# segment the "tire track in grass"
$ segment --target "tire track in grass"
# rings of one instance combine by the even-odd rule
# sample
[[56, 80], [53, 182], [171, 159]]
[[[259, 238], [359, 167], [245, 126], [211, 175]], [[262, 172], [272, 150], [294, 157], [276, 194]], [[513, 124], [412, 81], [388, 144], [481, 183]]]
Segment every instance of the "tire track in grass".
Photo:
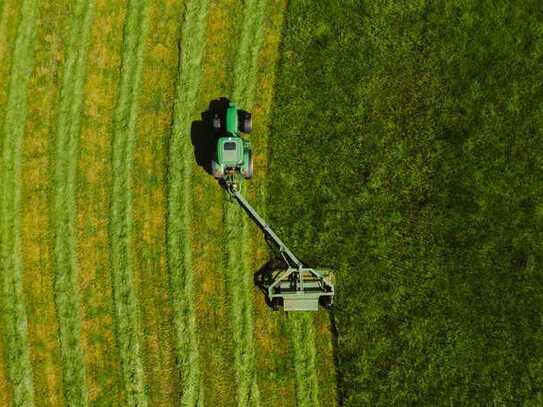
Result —
[[123, 379], [126, 395], [126, 403], [131, 406], [147, 406], [147, 401], [142, 354], [141, 322], [133, 275], [134, 261], [132, 207], [132, 158], [133, 148], [136, 137], [137, 96], [139, 92], [144, 48], [144, 41], [147, 31], [147, 18], [148, 6], [145, 0], [129, 0], [124, 30], [119, 98], [114, 118], [112, 153], [112, 175], [113, 179], [111, 211], [111, 245], [113, 290], [116, 324], [116, 334], [120, 351]]
[[[237, 387], [238, 405], [243, 406], [251, 405], [256, 406], [260, 405], [260, 394], [257, 381], [253, 310], [251, 293], [253, 289], [252, 280], [251, 258], [252, 253], [248, 244], [249, 237], [249, 227], [247, 219], [235, 202], [226, 201], [225, 206], [226, 271], [231, 303], [231, 310], [232, 330], [234, 337], [234, 355]], [[258, 54], [263, 41], [264, 34], [262, 29], [267, 0], [250, 0], [245, 3], [243, 21], [237, 58], [234, 65], [234, 78], [233, 101], [245, 109], [251, 109], [254, 98], [254, 88], [256, 80]]]
[[88, 394], [85, 382], [85, 372], [80, 341], [80, 299], [78, 287], [78, 272], [75, 229], [76, 219], [76, 175], [79, 144], [80, 116], [85, 78], [89, 37], [94, 5], [94, 1], [80, 0], [74, 5], [60, 95], [60, 109], [57, 121], [56, 148], [54, 175], [53, 217], [52, 226], [55, 239], [54, 253], [55, 273], [55, 300], [59, 325], [60, 342], [63, 361], [63, 375], [65, 398], [74, 406], [87, 404]]
[[1, 238], [2, 294], [2, 311], [4, 320], [8, 373], [12, 388], [12, 401], [15, 406], [33, 404], [33, 388], [27, 331], [27, 316], [22, 282], [23, 270], [21, 251], [21, 227], [20, 220], [21, 198], [21, 148], [27, 111], [27, 86], [33, 66], [33, 49], [36, 30], [38, 9], [35, 1], [26, 0], [21, 3], [21, 19], [17, 30], [12, 59], [12, 65], [8, 88], [8, 97], [2, 139], [3, 139], [0, 206], [2, 219], [0, 233]]
[[192, 145], [189, 139], [191, 118], [194, 111], [202, 74], [200, 65], [203, 55], [205, 39], [205, 26], [208, 9], [208, 0], [188, 0], [185, 7], [181, 31], [179, 63], [171, 138], [169, 144], [169, 164], [167, 184], [168, 194], [167, 245], [171, 292], [174, 314], [177, 365], [182, 389], [181, 405], [192, 406], [202, 403], [201, 375], [198, 345], [198, 330], [194, 306], [195, 300], [193, 267], [192, 263], [191, 240], [189, 229], [192, 219], [191, 181], [192, 175]]

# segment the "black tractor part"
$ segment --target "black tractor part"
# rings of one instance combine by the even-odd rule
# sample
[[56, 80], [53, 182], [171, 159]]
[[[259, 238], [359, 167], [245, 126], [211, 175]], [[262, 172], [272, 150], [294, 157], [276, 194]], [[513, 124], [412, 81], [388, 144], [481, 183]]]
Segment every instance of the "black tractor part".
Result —
[[241, 132], [246, 133], [250, 133], [252, 130], [252, 120], [251, 113], [248, 112], [243, 110], [239, 110], [238, 113], [238, 127]]

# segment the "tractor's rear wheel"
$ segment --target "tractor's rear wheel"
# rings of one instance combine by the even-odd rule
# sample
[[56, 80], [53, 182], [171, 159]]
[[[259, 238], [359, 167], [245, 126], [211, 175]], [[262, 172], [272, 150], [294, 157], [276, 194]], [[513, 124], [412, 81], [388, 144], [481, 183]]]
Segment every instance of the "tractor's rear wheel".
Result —
[[240, 131], [244, 133], [250, 133], [252, 130], [252, 118], [250, 113], [246, 111], [240, 110], [239, 112], [238, 110], [239, 127]]
[[218, 114], [215, 114], [213, 118], [212, 125], [214, 130], [220, 130], [221, 126], [221, 120]]

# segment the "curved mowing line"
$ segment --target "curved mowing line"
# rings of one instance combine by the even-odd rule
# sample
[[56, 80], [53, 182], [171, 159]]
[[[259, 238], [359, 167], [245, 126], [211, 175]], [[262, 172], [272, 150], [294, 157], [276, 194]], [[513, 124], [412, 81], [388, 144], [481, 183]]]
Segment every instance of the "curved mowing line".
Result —
[[[227, 244], [226, 262], [228, 282], [232, 305], [231, 310], [231, 316], [235, 347], [235, 363], [238, 404], [243, 406], [250, 405], [256, 406], [260, 405], [260, 397], [255, 368], [256, 356], [255, 352], [253, 311], [251, 295], [252, 289], [251, 280], [251, 259], [252, 254], [248, 245], [249, 237], [248, 220], [240, 217], [241, 212], [234, 203], [226, 202], [225, 207], [225, 236]], [[268, 0], [249, 0], [245, 4], [240, 44], [234, 69], [234, 79], [233, 100], [245, 108], [249, 108], [253, 105], [255, 83], [257, 78], [257, 58], [263, 39], [263, 22]]]
[[292, 339], [296, 380], [296, 390], [297, 406], [302, 407], [314, 407], [319, 406], [318, 389], [318, 379], [316, 373], [316, 347], [314, 337], [313, 317], [311, 314], [303, 313], [289, 315], [289, 327], [290, 335]]
[[16, 38], [12, 60], [12, 66], [8, 90], [8, 98], [3, 133], [3, 141], [0, 206], [1, 210], [0, 234], [1, 238], [2, 293], [1, 298], [6, 340], [6, 354], [9, 378], [13, 388], [13, 405], [33, 405], [32, 369], [29, 356], [29, 344], [27, 334], [27, 318], [22, 280], [23, 270], [21, 251], [21, 148], [27, 111], [27, 85], [33, 65], [33, 46], [35, 37], [38, 9], [36, 2], [31, 0], [24, 0], [21, 7], [21, 19]]
[[177, 79], [173, 121], [169, 149], [169, 165], [167, 183], [168, 208], [167, 233], [168, 266], [176, 336], [176, 349], [177, 363], [183, 388], [181, 402], [183, 406], [193, 406], [203, 404], [203, 389], [201, 385], [201, 377], [198, 344], [198, 331], [194, 305], [195, 300], [191, 237], [189, 230], [192, 219], [191, 179], [192, 175], [192, 146], [189, 138], [191, 117], [196, 106], [197, 96], [202, 74], [200, 66], [204, 50], [206, 17], [208, 12], [208, 0], [189, 0], [185, 6], [180, 43], [180, 59]]
[[86, 405], [88, 398], [80, 339], [79, 293], [77, 288], [77, 273], [75, 225], [76, 219], [76, 174], [79, 142], [80, 112], [83, 96], [86, 60], [94, 1], [79, 0], [75, 6], [72, 20], [60, 98], [60, 111], [57, 121], [56, 150], [56, 164], [54, 174], [53, 230], [55, 234], [54, 260], [55, 264], [55, 299], [59, 324], [60, 341], [63, 358], [63, 372], [65, 399], [75, 406]]
[[134, 257], [132, 241], [132, 161], [133, 147], [136, 137], [137, 95], [139, 91], [144, 49], [144, 38], [147, 32], [147, 2], [143, 0], [129, 0], [124, 29], [119, 99], [114, 118], [112, 154], [112, 172], [113, 182], [110, 225], [112, 266], [113, 296], [115, 311], [116, 334], [121, 358], [123, 379], [126, 392], [126, 403], [131, 406], [147, 406], [147, 400], [145, 390], [139, 309], [133, 281], [133, 265]]

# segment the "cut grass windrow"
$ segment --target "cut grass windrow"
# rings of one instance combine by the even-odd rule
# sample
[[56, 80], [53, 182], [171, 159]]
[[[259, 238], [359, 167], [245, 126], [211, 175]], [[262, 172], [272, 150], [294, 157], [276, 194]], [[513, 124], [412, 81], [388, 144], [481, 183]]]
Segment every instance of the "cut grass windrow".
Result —
[[130, 0], [127, 5], [128, 9], [124, 29], [119, 97], [114, 119], [112, 153], [112, 171], [113, 181], [111, 211], [111, 245], [113, 292], [116, 324], [116, 332], [120, 353], [127, 404], [131, 406], [146, 406], [147, 402], [142, 354], [142, 344], [139, 308], [134, 286], [133, 270], [134, 254], [132, 230], [133, 226], [132, 213], [132, 156], [134, 143], [136, 138], [137, 96], [139, 91], [144, 48], [144, 41], [147, 31], [147, 2], [142, 0]]
[[55, 300], [59, 325], [60, 340], [63, 359], [63, 374], [65, 397], [74, 406], [86, 405], [88, 398], [80, 340], [80, 302], [77, 278], [76, 239], [75, 234], [76, 212], [76, 173], [78, 157], [80, 122], [80, 113], [82, 102], [90, 27], [93, 13], [94, 1], [79, 0], [74, 6], [66, 55], [60, 98], [60, 108], [57, 121], [56, 150], [54, 174], [54, 198], [52, 224], [55, 240], [54, 254], [55, 266]]
[[8, 88], [8, 97], [2, 136], [3, 140], [0, 207], [2, 219], [0, 233], [1, 238], [2, 294], [2, 312], [5, 334], [6, 355], [9, 379], [12, 384], [12, 403], [17, 406], [33, 404], [33, 388], [27, 331], [27, 318], [22, 280], [23, 276], [23, 268], [21, 252], [21, 226], [20, 222], [21, 196], [21, 148], [27, 111], [27, 86], [33, 66], [33, 48], [36, 30], [38, 7], [35, 1], [26, 0], [21, 3], [21, 18], [17, 31], [12, 59], [12, 65]]
[[315, 407], [319, 406], [319, 396], [318, 381], [316, 367], [316, 351], [313, 315], [306, 313], [294, 313], [289, 315], [289, 332], [293, 348], [294, 363], [296, 379], [296, 398], [298, 407]]
[[[255, 363], [256, 357], [255, 353], [254, 326], [252, 300], [252, 277], [251, 262], [252, 254], [248, 244], [250, 238], [248, 221], [245, 217], [241, 217], [241, 211], [234, 202], [225, 202], [225, 238], [227, 243], [226, 264], [226, 270], [231, 303], [231, 310], [232, 330], [234, 338], [234, 349], [238, 404], [242, 406], [260, 404], [260, 395], [256, 378]], [[233, 100], [245, 109], [251, 109], [254, 97], [254, 88], [256, 80], [258, 52], [263, 41], [263, 21], [267, 0], [252, 0], [245, 3], [242, 30], [240, 34], [240, 43], [234, 67], [234, 79]]]
[[176, 340], [176, 352], [182, 390], [181, 404], [185, 406], [194, 406], [202, 402], [201, 377], [198, 344], [197, 322], [194, 308], [195, 298], [190, 234], [189, 230], [192, 218], [191, 180], [192, 176], [192, 146], [190, 140], [190, 126], [192, 115], [195, 109], [202, 74], [201, 65], [204, 50], [206, 19], [208, 8], [208, 0], [188, 0], [185, 6], [181, 32], [178, 76], [176, 82], [176, 92], [171, 136], [169, 144], [169, 162], [167, 182], [168, 198], [167, 240], [168, 260]]

